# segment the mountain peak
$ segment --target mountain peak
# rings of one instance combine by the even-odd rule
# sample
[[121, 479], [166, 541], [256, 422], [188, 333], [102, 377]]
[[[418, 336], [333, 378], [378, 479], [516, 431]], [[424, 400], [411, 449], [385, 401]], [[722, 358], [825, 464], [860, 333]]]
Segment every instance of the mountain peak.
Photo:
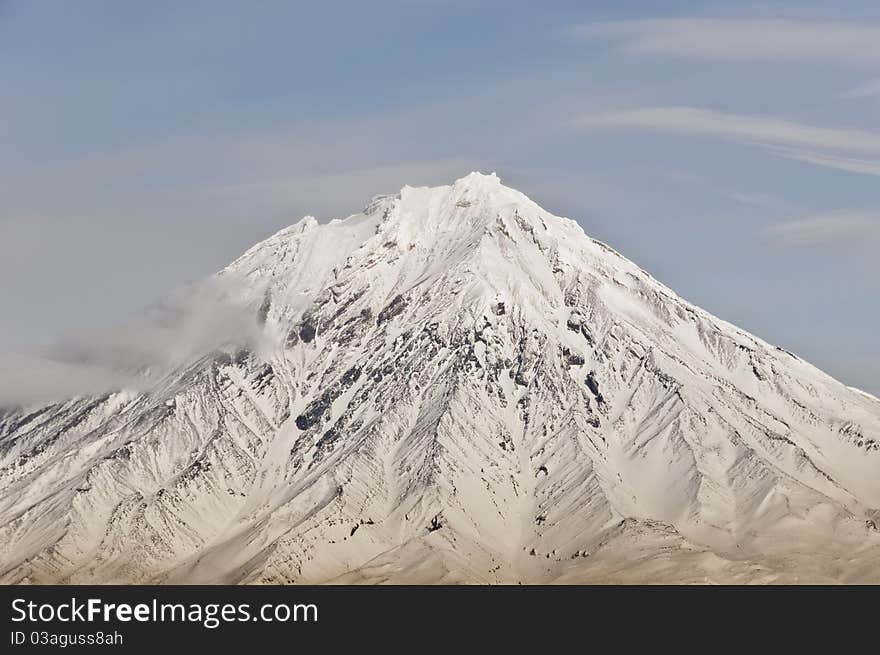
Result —
[[486, 173], [479, 171], [473, 171], [457, 179], [449, 185], [443, 185], [432, 187], [423, 186], [421, 187], [414, 187], [410, 185], [405, 185], [401, 190], [421, 188], [421, 189], [430, 188], [436, 189], [447, 188], [454, 188], [460, 190], [467, 188], [474, 189], [483, 188], [488, 189], [497, 188], [503, 186], [496, 172]]
[[501, 185], [501, 181], [496, 172], [486, 173], [479, 171], [473, 171], [467, 175], [460, 178], [453, 183], [453, 186], [462, 185], [472, 186], [496, 187]]

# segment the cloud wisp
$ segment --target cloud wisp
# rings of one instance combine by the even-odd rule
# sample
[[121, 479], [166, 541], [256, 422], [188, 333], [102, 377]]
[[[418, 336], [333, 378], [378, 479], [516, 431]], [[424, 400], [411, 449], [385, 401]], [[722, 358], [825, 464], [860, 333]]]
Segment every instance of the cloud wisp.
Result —
[[838, 155], [791, 148], [770, 148], [771, 153], [777, 156], [802, 162], [858, 174], [880, 176], [880, 160], [848, 157]]
[[668, 56], [715, 60], [751, 62], [756, 61], [823, 61], [854, 65], [874, 65], [880, 61], [880, 27], [852, 23], [786, 20], [782, 19], [738, 19], [730, 18], [710, 19], [685, 17], [680, 18], [594, 22], [575, 26], [565, 31], [568, 36], [581, 40], [613, 42], [617, 51], [633, 55]]
[[856, 98], [880, 98], [880, 77], [869, 81], [851, 90], [847, 95], [847, 97]]
[[[711, 137], [761, 145], [774, 155], [816, 165], [869, 175], [880, 175], [880, 161], [842, 156], [840, 152], [880, 155], [880, 133], [864, 130], [820, 127], [770, 116], [737, 114], [686, 106], [666, 106], [628, 109], [590, 114], [575, 119], [571, 124], [582, 129], [635, 129], [694, 136]], [[809, 149], [819, 149], [827, 152], [818, 152]]]
[[764, 235], [784, 247], [795, 248], [817, 246], [833, 242], [870, 241], [880, 240], [880, 215], [860, 210], [842, 210], [836, 212], [812, 215], [796, 219], [775, 223], [766, 227], [763, 231]]
[[871, 154], [880, 154], [880, 133], [860, 130], [818, 127], [769, 116], [736, 114], [687, 106], [664, 106], [639, 108], [591, 114], [575, 119], [574, 125], [587, 128], [632, 128], [674, 133], [720, 137], [743, 141], [759, 142], [781, 145], [814, 147]]
[[2, 353], [5, 371], [0, 383], [0, 408], [58, 401], [71, 397], [104, 393], [117, 390], [143, 391], [172, 371], [211, 353], [245, 347], [259, 351], [271, 347], [274, 340], [259, 324], [253, 295], [246, 297], [239, 293], [240, 283], [227, 274], [221, 278], [216, 276], [171, 294], [161, 305], [152, 309], [144, 319], [125, 326], [64, 339], [49, 347]]

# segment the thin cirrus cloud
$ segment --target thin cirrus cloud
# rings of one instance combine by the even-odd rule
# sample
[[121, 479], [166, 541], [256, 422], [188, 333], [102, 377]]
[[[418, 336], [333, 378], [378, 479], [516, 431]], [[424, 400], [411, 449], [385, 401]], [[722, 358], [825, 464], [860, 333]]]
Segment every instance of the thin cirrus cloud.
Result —
[[880, 98], [880, 77], [869, 81], [850, 91], [847, 95], [848, 97], [857, 98]]
[[867, 241], [880, 240], [880, 215], [858, 210], [844, 210], [825, 214], [821, 214], [775, 223], [766, 227], [763, 231], [765, 236], [782, 246], [795, 248], [822, 245], [830, 242]]
[[880, 154], [880, 133], [861, 130], [818, 127], [769, 116], [736, 114], [685, 106], [670, 106], [629, 109], [584, 115], [574, 121], [575, 126], [601, 128], [630, 128], [688, 134], [713, 136], [793, 146], [804, 146], [873, 154]]
[[816, 165], [869, 175], [880, 175], [880, 161], [842, 156], [841, 152], [880, 156], [880, 133], [864, 130], [820, 127], [770, 116], [737, 114], [686, 106], [667, 107], [647, 107], [588, 114], [575, 119], [571, 124], [582, 129], [635, 129], [696, 136], [706, 136], [762, 145], [775, 155]]
[[618, 51], [635, 55], [657, 55], [733, 61], [782, 61], [809, 60], [831, 61], [851, 65], [872, 65], [880, 61], [880, 27], [850, 23], [786, 20], [782, 19], [735, 19], [671, 18], [664, 19], [605, 21], [577, 25], [566, 31], [569, 36], [583, 40], [601, 40], [614, 42]]
[[849, 157], [791, 148], [779, 147], [781, 148], [771, 148], [770, 152], [774, 155], [811, 164], [859, 174], [880, 176], [880, 160]]
[[[573, 121], [576, 126], [587, 129], [635, 129], [698, 136], [706, 136], [760, 145], [773, 155], [825, 167], [862, 174], [880, 176], [880, 161], [838, 154], [845, 152], [880, 156], [880, 133], [860, 130], [819, 127], [768, 116], [734, 114], [691, 107], [648, 107], [590, 114]], [[774, 223], [763, 230], [765, 236], [781, 247], [799, 248], [834, 242], [873, 241], [880, 240], [880, 215], [862, 210], [843, 210]]]

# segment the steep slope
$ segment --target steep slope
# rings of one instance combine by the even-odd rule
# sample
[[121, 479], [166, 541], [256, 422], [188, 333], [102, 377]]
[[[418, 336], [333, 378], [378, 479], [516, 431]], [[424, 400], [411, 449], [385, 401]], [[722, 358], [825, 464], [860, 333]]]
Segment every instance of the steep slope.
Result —
[[586, 236], [575, 222], [553, 216], [493, 176], [474, 173], [444, 188], [405, 188], [395, 197], [377, 197], [358, 215], [323, 225], [308, 217], [254, 247], [215, 278], [244, 280], [243, 300], [266, 337], [262, 348], [227, 348], [187, 362], [145, 390], [113, 393], [0, 413], [0, 580], [7, 582], [431, 582], [880, 581], [880, 400], [841, 384], [790, 353], [775, 348], [687, 303], [618, 253]]

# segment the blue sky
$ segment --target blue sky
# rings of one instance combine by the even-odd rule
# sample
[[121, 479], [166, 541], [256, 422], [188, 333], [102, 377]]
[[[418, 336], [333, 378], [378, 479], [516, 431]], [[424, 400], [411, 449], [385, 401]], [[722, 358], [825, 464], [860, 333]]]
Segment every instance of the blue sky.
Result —
[[494, 171], [552, 212], [577, 219], [589, 234], [608, 242], [690, 300], [768, 340], [796, 352], [846, 382], [880, 394], [880, 351], [877, 347], [880, 286], [880, 4], [871, 2], [560, 2], [351, 2], [149, 2], [0, 0], [0, 338], [23, 346], [125, 321], [178, 285], [220, 268], [251, 244], [308, 212], [322, 219], [354, 213], [374, 194], [395, 191], [405, 184], [441, 184], [474, 170]]

